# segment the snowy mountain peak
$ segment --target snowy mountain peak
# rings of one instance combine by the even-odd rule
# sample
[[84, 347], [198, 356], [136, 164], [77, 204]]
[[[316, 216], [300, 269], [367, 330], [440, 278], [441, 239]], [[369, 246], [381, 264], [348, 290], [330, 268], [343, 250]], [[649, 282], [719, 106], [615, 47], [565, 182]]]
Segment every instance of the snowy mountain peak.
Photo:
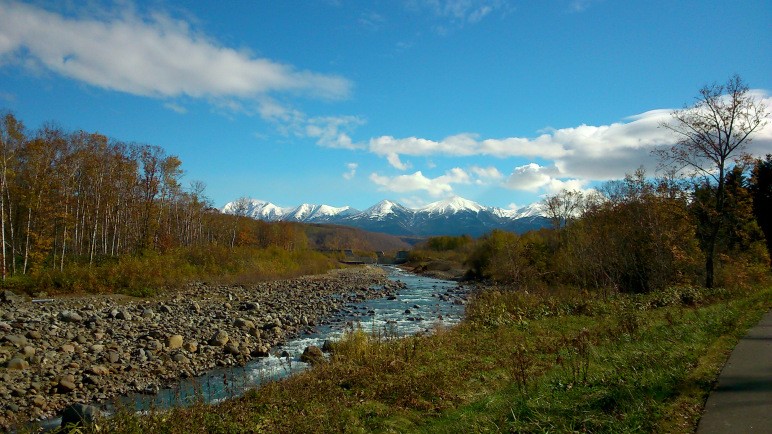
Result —
[[367, 209], [362, 213], [370, 218], [381, 219], [385, 217], [398, 211], [403, 212], [408, 210], [401, 205], [396, 203], [389, 200], [382, 200], [375, 205]]
[[424, 207], [418, 211], [431, 214], [454, 214], [459, 212], [470, 211], [476, 213], [486, 210], [487, 208], [477, 203], [458, 196], [455, 196], [450, 198], [432, 203]]
[[546, 216], [545, 215], [544, 205], [540, 202], [535, 202], [527, 206], [519, 208], [516, 211], [514, 218], [521, 218], [542, 217]]

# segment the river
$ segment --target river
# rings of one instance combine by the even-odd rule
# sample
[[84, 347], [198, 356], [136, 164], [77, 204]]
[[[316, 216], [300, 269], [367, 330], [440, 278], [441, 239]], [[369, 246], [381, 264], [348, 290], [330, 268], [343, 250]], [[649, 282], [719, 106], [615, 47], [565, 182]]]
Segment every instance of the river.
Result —
[[[299, 359], [305, 348], [312, 345], [322, 347], [325, 341], [339, 339], [346, 330], [359, 327], [366, 332], [395, 337], [431, 332], [436, 326], [449, 326], [457, 323], [463, 318], [466, 289], [451, 281], [441, 280], [412, 274], [391, 266], [385, 266], [389, 279], [404, 284], [395, 296], [364, 301], [348, 305], [337, 315], [311, 333], [290, 340], [281, 346], [274, 348], [268, 357], [254, 359], [244, 366], [215, 369], [202, 376], [182, 380], [175, 388], [161, 389], [154, 395], [133, 394], [119, 398], [123, 405], [133, 406], [137, 411], [161, 410], [176, 406], [187, 405], [197, 400], [213, 403], [243, 395], [246, 390], [259, 386], [263, 382], [276, 380], [306, 369], [310, 366]], [[61, 417], [42, 422], [44, 428], [53, 428], [59, 425]], [[106, 411], [110, 413], [110, 406], [103, 406]]]

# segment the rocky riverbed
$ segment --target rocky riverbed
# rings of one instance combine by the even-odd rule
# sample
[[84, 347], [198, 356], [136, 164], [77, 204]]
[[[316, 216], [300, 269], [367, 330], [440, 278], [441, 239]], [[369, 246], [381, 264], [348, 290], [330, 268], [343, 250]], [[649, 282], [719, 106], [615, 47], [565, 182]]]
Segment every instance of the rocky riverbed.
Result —
[[334, 318], [348, 304], [362, 300], [392, 296], [400, 287], [400, 283], [389, 281], [383, 271], [374, 266], [332, 271], [325, 275], [247, 285], [225, 286], [196, 283], [162, 297], [151, 299], [132, 299], [115, 296], [94, 296], [57, 298], [50, 301], [34, 302], [6, 291], [0, 299], [0, 427], [5, 428], [34, 419], [48, 418], [70, 404], [110, 400], [117, 396], [134, 392], [154, 393], [160, 388], [171, 386], [181, 378], [196, 376], [217, 367], [241, 365], [253, 358], [266, 356], [278, 345]]

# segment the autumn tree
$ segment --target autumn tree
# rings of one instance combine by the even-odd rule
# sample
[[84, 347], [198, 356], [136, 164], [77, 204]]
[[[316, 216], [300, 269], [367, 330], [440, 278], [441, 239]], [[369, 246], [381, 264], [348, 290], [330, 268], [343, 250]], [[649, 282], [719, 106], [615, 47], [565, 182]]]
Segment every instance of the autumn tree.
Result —
[[0, 122], [0, 243], [2, 243], [2, 262], [0, 266], [2, 273], [2, 280], [6, 281], [8, 262], [8, 246], [11, 245], [11, 262], [15, 265], [13, 248], [14, 244], [11, 195], [9, 185], [13, 180], [18, 153], [26, 141], [24, 124], [11, 113], [3, 113]]
[[701, 88], [694, 104], [673, 112], [671, 121], [661, 125], [676, 134], [677, 142], [671, 147], [657, 152], [663, 163], [673, 166], [677, 169], [688, 169], [693, 176], [698, 176], [715, 186], [713, 193], [715, 197], [709, 215], [711, 229], [706, 235], [703, 245], [705, 256], [705, 285], [710, 288], [714, 286], [714, 276], [716, 248], [719, 233], [726, 220], [726, 197], [725, 178], [729, 168], [743, 156], [745, 146], [750, 142], [752, 134], [763, 127], [767, 122], [767, 107], [749, 92], [749, 88], [739, 76], [735, 75], [728, 80], [726, 84], [714, 84]]

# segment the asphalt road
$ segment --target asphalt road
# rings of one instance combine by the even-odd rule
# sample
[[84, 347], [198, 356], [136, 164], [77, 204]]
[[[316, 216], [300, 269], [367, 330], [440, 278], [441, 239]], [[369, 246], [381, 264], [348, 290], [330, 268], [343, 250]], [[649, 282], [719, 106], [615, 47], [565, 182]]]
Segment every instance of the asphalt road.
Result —
[[731, 354], [719, 377], [716, 387], [709, 395], [703, 415], [698, 425], [697, 434], [732, 433], [772, 433], [772, 311], [768, 311], [757, 325], [751, 329], [745, 337], [741, 339]]

